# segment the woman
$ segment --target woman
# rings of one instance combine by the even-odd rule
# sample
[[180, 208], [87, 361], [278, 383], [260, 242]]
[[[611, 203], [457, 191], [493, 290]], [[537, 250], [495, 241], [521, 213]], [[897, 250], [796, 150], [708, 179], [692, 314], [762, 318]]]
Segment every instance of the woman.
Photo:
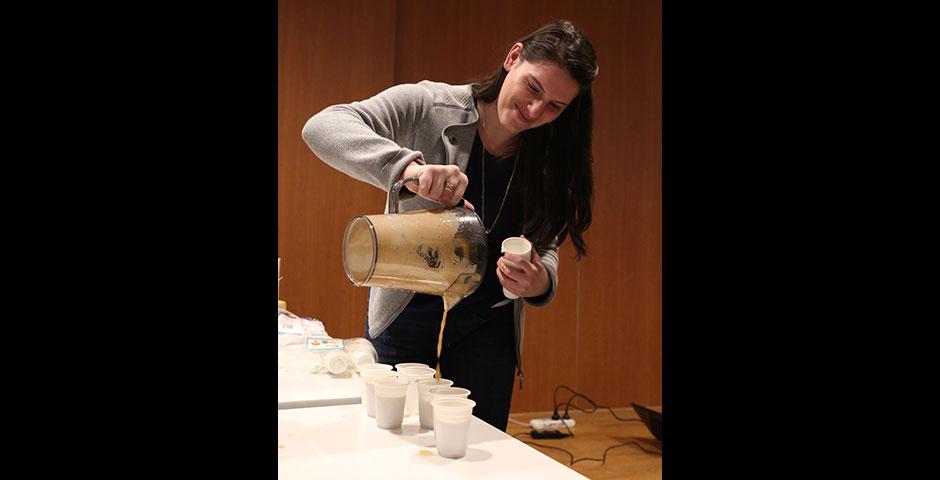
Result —
[[[436, 352], [443, 308], [441, 297], [383, 288], [371, 288], [365, 335], [373, 342], [382, 363], [418, 362], [440, 367], [442, 376], [471, 391], [476, 416], [505, 432], [510, 407], [514, 372], [518, 371], [522, 388], [521, 351], [525, 304], [542, 307], [553, 299], [557, 285], [558, 245], [570, 236], [579, 257], [587, 252], [583, 236], [591, 221], [592, 178], [591, 165], [592, 102], [591, 85], [597, 73], [594, 49], [581, 31], [565, 19], [549, 23], [513, 44], [496, 72], [471, 85], [454, 86], [429, 81], [392, 87], [365, 101], [328, 107], [311, 118], [303, 128], [303, 138], [320, 159], [342, 172], [387, 191], [400, 179], [418, 177], [419, 185], [405, 184], [410, 191], [401, 190], [399, 211], [406, 211], [453, 206], [460, 202], [480, 215], [487, 235], [489, 264], [480, 287], [448, 312], [440, 360]], [[531, 258], [500, 252], [503, 238], [522, 235], [533, 242]], [[512, 302], [503, 295], [503, 287], [520, 297]]]

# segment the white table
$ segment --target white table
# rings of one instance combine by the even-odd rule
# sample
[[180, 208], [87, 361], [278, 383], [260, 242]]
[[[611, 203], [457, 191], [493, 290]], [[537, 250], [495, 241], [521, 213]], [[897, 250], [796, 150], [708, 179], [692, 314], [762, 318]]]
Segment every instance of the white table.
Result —
[[300, 408], [352, 404], [359, 404], [361, 400], [361, 389], [358, 374], [352, 373], [339, 377], [328, 374], [291, 374], [278, 372], [278, 409]]
[[385, 480], [402, 479], [412, 480], [428, 478], [441, 479], [463, 478], [480, 479], [583, 479], [587, 478], [475, 417], [471, 419], [467, 455], [460, 459], [446, 459], [437, 454], [433, 431], [420, 428], [417, 415], [405, 417], [402, 428], [391, 430], [377, 428], [374, 418], [366, 416], [363, 405], [359, 404], [284, 410], [278, 410], [278, 478], [286, 480], [320, 478]]

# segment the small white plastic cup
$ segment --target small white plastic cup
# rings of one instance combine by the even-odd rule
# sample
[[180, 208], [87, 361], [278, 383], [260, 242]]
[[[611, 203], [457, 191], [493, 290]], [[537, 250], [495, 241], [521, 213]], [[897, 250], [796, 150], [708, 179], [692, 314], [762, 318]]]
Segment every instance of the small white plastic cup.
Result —
[[349, 357], [352, 364], [354, 368], [358, 368], [361, 364], [369, 364], [374, 363], [376, 359], [374, 354], [366, 350], [359, 350], [349, 353]]
[[374, 369], [361, 372], [363, 383], [362, 398], [362, 402], [365, 408], [366, 414], [370, 417], [375, 417], [375, 413], [374, 386], [373, 381], [378, 378], [397, 378], [397, 372], [380, 369]]
[[343, 350], [336, 349], [334, 350], [329, 350], [324, 356], [324, 364], [329, 372], [335, 375], [343, 374], [351, 367], [350, 360], [347, 353]]
[[[501, 252], [506, 253], [510, 253], [521, 256], [527, 260], [531, 258], [531, 254], [532, 244], [527, 239], [520, 237], [508, 237], [501, 243]], [[505, 296], [510, 299], [515, 299], [520, 297], [503, 288], [504, 297]]]
[[386, 377], [381, 377], [373, 379], [375, 399], [375, 416], [378, 428], [392, 429], [401, 427], [404, 416], [405, 397], [409, 381], [398, 378]]
[[399, 363], [395, 365], [395, 371], [399, 371], [404, 368], [409, 367], [420, 367], [431, 368], [427, 365], [422, 363], [415, 363], [410, 362], [406, 363]]
[[440, 398], [467, 398], [471, 392], [469, 389], [458, 387], [449, 386], [447, 387], [432, 387], [428, 389], [429, 403], [431, 403], [431, 407], [432, 429], [433, 427], [433, 400]]
[[433, 412], [430, 404], [431, 398], [429, 390], [433, 388], [449, 387], [453, 385], [453, 381], [448, 379], [428, 378], [416, 380], [415, 384], [418, 390], [419, 410], [419, 419], [421, 428], [428, 429], [433, 429]]
[[435, 441], [439, 456], [447, 458], [463, 458], [466, 454], [472, 410], [476, 403], [472, 400], [466, 398], [452, 397], [442, 397], [431, 401], [434, 412], [434, 421]]
[[364, 338], [359, 337], [344, 340], [344, 347], [349, 357], [353, 369], [357, 369], [360, 364], [369, 364], [377, 362], [377, 353], [374, 347], [370, 341]]
[[403, 367], [398, 372], [399, 378], [409, 381], [406, 397], [405, 409], [404, 412], [405, 416], [419, 415], [419, 393], [415, 382], [420, 379], [427, 379], [432, 378], [436, 375], [436, 371], [425, 365], [419, 366]]
[[363, 405], [365, 405], [365, 400], [366, 388], [364, 374], [370, 370], [379, 370], [390, 371], [394, 367], [388, 364], [374, 363], [367, 363], [358, 366], [358, 373], [359, 383], [362, 401]]

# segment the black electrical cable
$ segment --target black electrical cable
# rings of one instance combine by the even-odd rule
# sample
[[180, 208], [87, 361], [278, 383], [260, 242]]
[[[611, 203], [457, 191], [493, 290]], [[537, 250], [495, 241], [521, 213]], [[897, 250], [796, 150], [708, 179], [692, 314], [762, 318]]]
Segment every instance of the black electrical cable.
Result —
[[[584, 395], [577, 392], [573, 392], [575, 393], [568, 401], [555, 406], [556, 411], [562, 405], [566, 406], [563, 418], [568, 418], [568, 410], [570, 406], [578, 410], [587, 413], [593, 413], [597, 411], [597, 409], [602, 408], [608, 410], [617, 420], [624, 421], [642, 421], [637, 418], [622, 418], [617, 415], [611, 407], [600, 405]], [[579, 397], [582, 398], [592, 405], [593, 409], [587, 410], [571, 403], [571, 401]]]
[[[569, 465], [573, 465], [574, 460], [574, 456], [568, 451], [564, 449], [557, 447], [546, 445], [540, 444], [533, 442], [523, 440], [519, 440], [526, 444], [541, 447], [560, 451], [566, 454], [570, 457]], [[512, 436], [517, 438], [517, 435], [523, 434], [532, 436], [529, 432], [520, 432]]]
[[655, 452], [649, 451], [644, 448], [636, 441], [631, 441], [618, 444], [607, 448], [604, 452], [602, 458], [583, 458], [571, 461], [571, 465], [578, 462], [583, 461], [599, 461], [603, 463], [601, 464], [606, 464], [606, 457], [608, 452], [613, 449], [629, 445], [634, 446], [638, 448], [642, 451], [648, 454], [663, 456], [661, 452]]
[[556, 420], [560, 418], [558, 414], [557, 409], [559, 405], [557, 401], [557, 393], [559, 389], [564, 388], [576, 394], [578, 393], [566, 385], [561, 384], [553, 391], [553, 400], [554, 410], [552, 418]]
[[574, 409], [588, 414], [595, 413], [599, 409], [605, 409], [609, 411], [613, 417], [620, 421], [625, 422], [641, 422], [642, 420], [638, 418], [622, 418], [618, 416], [611, 407], [593, 404], [591, 405], [595, 408], [588, 410], [584, 409], [576, 405], [566, 402], [559, 405], [566, 405], [565, 415], [567, 415], [567, 410], [569, 406]]
[[[562, 384], [557, 387], [553, 393], [554, 412], [552, 418], [556, 420], [561, 419], [570, 436], [574, 436], [574, 432], [570, 428], [564, 420], [570, 418], [568, 414], [569, 406], [575, 409], [589, 414], [595, 412], [600, 408], [606, 409], [618, 420], [625, 422], [642, 422], [637, 418], [620, 418], [611, 407], [599, 405], [591, 399], [565, 385]], [[572, 397], [568, 399], [568, 401], [561, 404], [557, 403], [557, 393], [561, 388], [565, 388], [573, 393]], [[570, 403], [578, 397], [582, 398], [588, 402], [594, 407], [590, 410], [584, 409]], [[564, 415], [559, 417], [558, 412], [558, 408], [562, 405], [566, 405]]]
[[[574, 455], [568, 451], [559, 447], [540, 444], [523, 440], [520, 440], [524, 443], [531, 445], [560, 451], [569, 456], [569, 465], [573, 465], [576, 463], [583, 461], [600, 461], [602, 465], [606, 464], [606, 456], [610, 450], [628, 445], [633, 446], [648, 454], [662, 456], [662, 452], [649, 451], [644, 448], [636, 441], [625, 442], [608, 447], [603, 453], [602, 458], [594, 458], [586, 457], [578, 459], [575, 459]], [[531, 432], [520, 432], [512, 436], [518, 438], [518, 435], [531, 435]]]

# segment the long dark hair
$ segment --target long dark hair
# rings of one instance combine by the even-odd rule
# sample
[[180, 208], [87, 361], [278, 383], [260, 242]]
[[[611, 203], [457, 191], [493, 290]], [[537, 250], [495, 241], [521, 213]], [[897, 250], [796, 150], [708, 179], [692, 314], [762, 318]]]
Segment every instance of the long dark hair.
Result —
[[[579, 257], [586, 254], [586, 245], [582, 236], [592, 222], [591, 203], [593, 197], [592, 148], [593, 103], [591, 85], [597, 73], [596, 59], [593, 47], [581, 31], [568, 20], [556, 20], [517, 41], [523, 45], [519, 60], [536, 61], [550, 61], [564, 68], [580, 86], [580, 92], [553, 122], [523, 132], [522, 149], [519, 154], [525, 222], [522, 231], [536, 246], [544, 248], [556, 241], [559, 246], [569, 234]], [[496, 100], [508, 72], [501, 65], [496, 72], [475, 82], [472, 87], [474, 98], [489, 103]]]

